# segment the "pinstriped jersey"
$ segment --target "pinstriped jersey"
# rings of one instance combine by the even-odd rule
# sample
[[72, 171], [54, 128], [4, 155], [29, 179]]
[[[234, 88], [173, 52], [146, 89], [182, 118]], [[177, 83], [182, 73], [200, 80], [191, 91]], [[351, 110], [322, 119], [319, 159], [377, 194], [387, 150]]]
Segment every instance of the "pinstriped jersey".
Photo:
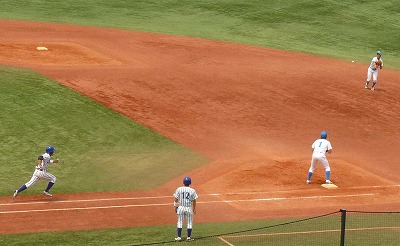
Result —
[[36, 169], [42, 169], [43, 171], [47, 171], [48, 169], [48, 167], [51, 162], [50, 163], [51, 156], [47, 153], [44, 154], [38, 157], [38, 160], [41, 160], [41, 166], [38, 164], [36, 167]]
[[192, 207], [192, 201], [197, 199], [198, 197], [198, 196], [193, 188], [187, 186], [178, 187], [174, 194], [174, 197], [179, 200], [179, 205], [185, 207]]

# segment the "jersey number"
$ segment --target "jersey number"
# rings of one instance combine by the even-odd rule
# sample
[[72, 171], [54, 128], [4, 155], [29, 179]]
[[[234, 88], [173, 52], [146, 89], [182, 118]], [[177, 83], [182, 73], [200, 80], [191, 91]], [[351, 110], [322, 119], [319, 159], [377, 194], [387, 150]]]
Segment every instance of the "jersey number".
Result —
[[182, 195], [182, 199], [189, 199], [190, 198], [190, 194], [186, 192], [183, 192]]

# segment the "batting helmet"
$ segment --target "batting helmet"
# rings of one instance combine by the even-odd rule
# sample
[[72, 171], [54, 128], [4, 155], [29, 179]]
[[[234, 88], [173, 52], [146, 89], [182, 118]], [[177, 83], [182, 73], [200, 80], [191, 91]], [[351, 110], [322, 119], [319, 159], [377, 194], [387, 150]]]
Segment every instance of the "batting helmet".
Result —
[[323, 131], [322, 133], [321, 131], [321, 139], [326, 139], [327, 137], [327, 132]]
[[380, 51], [377, 51], [377, 54], [382, 55], [382, 51], [378, 50]]
[[191, 183], [191, 178], [189, 176], [185, 176], [187, 177], [184, 177], [183, 182], [184, 185], [190, 185]]
[[46, 153], [50, 154], [55, 152], [55, 148], [53, 146], [49, 146], [47, 147], [46, 148]]

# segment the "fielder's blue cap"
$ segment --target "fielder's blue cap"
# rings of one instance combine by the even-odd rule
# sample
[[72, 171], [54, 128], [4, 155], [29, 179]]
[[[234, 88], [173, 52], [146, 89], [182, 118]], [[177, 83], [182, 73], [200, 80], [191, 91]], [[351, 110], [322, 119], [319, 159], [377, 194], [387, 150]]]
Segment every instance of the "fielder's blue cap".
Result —
[[382, 51], [378, 50], [377, 53], [377, 54], [382, 55]]

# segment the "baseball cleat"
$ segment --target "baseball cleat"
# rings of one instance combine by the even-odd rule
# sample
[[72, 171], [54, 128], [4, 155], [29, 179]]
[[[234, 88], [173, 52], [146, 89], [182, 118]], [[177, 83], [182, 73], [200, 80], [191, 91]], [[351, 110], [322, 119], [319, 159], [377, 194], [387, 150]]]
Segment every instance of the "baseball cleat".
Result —
[[366, 84], [364, 88], [367, 89], [368, 89], [368, 86]]
[[195, 240], [190, 237], [189, 236], [186, 240], [187, 242], [192, 241], [193, 241]]
[[308, 180], [307, 179], [306, 184], [310, 184], [311, 182], [312, 181]]
[[46, 191], [43, 192], [44, 195], [52, 197], [52, 194]]
[[330, 180], [326, 180], [326, 184], [333, 184]]
[[370, 91], [374, 91], [374, 87], [370, 89], [372, 90]]
[[181, 237], [176, 237], [178, 238], [173, 239], [178, 242], [182, 240]]
[[13, 194], [13, 197], [16, 197], [18, 194], [18, 190], [15, 190]]

